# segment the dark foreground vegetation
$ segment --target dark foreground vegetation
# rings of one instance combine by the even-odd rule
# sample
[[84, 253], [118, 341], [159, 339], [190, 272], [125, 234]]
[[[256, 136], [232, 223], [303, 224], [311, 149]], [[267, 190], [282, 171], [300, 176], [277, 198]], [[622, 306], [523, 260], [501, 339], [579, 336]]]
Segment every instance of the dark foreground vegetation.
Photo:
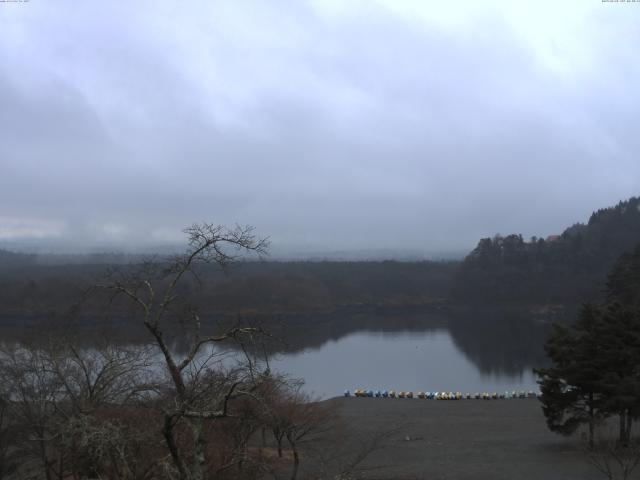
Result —
[[248, 356], [241, 361], [227, 353], [203, 356], [181, 371], [182, 381], [180, 386], [167, 374], [165, 365], [151, 349], [129, 349], [105, 342], [90, 351], [78, 349], [68, 338], [50, 342], [47, 347], [22, 345], [1, 351], [0, 386], [0, 479], [195, 479], [305, 478], [354, 474], [372, 450], [371, 439], [346, 430], [333, 410], [302, 393], [298, 382], [270, 374], [263, 364]]
[[623, 446], [630, 445], [632, 424], [640, 417], [640, 245], [632, 252], [624, 255], [619, 259], [609, 277], [605, 301], [600, 304], [585, 304], [577, 322], [570, 327], [556, 326], [546, 345], [546, 350], [553, 363], [552, 367], [539, 370], [543, 406], [549, 429], [565, 434], [571, 434], [582, 424], [589, 425], [589, 443], [593, 446], [596, 425], [614, 414], [619, 417], [619, 443]]
[[[87, 291], [86, 302], [91, 310], [102, 301], [117, 309], [127, 309], [147, 333], [147, 345], [125, 346], [103, 340], [86, 349], [79, 346], [71, 332], [32, 343], [4, 344], [0, 356], [0, 478], [67, 479], [159, 479], [202, 480], [206, 478], [297, 478], [302, 464], [301, 451], [306, 440], [321, 448], [314, 461], [304, 463], [305, 474], [349, 475], [368, 454], [368, 447], [349, 449], [344, 446], [341, 431], [331, 412], [300, 392], [300, 383], [270, 372], [267, 352], [259, 347], [268, 334], [260, 328], [238, 324], [215, 331], [203, 326], [197, 306], [189, 302], [191, 288], [182, 289], [185, 278], [197, 278], [206, 266], [226, 268], [238, 252], [264, 254], [267, 242], [254, 236], [250, 227], [229, 229], [204, 223], [187, 228], [189, 246], [185, 254], [161, 263], [149, 262], [114, 271]], [[176, 335], [185, 348], [175, 352]], [[308, 448], [304, 458], [313, 457]], [[235, 349], [225, 347], [233, 341]]]

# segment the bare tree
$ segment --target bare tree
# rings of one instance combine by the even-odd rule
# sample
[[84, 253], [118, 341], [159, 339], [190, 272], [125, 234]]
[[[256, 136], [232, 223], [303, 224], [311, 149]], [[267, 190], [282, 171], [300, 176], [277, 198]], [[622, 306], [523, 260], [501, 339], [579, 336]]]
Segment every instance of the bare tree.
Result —
[[13, 440], [13, 448], [19, 451], [23, 461], [20, 467], [21, 475], [27, 478], [35, 471], [43, 471], [46, 479], [63, 478], [61, 470], [62, 460], [57, 450], [53, 447], [55, 435], [55, 417], [56, 405], [60, 398], [60, 381], [51, 371], [49, 358], [42, 349], [13, 345], [1, 349], [0, 378], [7, 392], [8, 406], [7, 411], [11, 416], [10, 421], [18, 432]]
[[4, 384], [0, 386], [0, 480], [6, 478], [17, 470], [18, 465], [18, 461], [15, 454], [15, 448], [12, 443], [12, 438], [15, 434], [13, 426], [9, 424], [9, 410], [10, 402], [7, 393], [4, 388]]
[[[114, 435], [132, 399], [141, 388], [139, 380], [145, 377], [144, 372], [148, 365], [144, 350], [107, 344], [86, 349], [79, 348], [67, 338], [61, 340], [52, 338], [47, 342], [4, 346], [0, 354], [0, 381], [5, 391], [3, 406], [13, 433], [6, 450], [19, 459], [20, 478], [64, 479], [71, 475], [94, 474], [111, 470], [90, 451], [106, 451], [116, 444]], [[130, 452], [132, 443], [125, 440], [121, 435], [117, 443], [120, 450]], [[109, 478], [139, 478], [132, 474], [118, 475]], [[137, 434], [148, 431], [148, 425], [136, 430]], [[104, 434], [95, 435], [99, 430]]]
[[147, 399], [150, 391], [155, 393], [156, 383], [148, 377], [153, 376], [152, 363], [148, 349], [118, 345], [108, 342], [86, 349], [79, 348], [67, 337], [51, 343], [48, 351], [50, 371], [59, 379], [61, 399], [55, 404], [58, 421], [55, 427], [57, 449], [64, 458], [68, 469], [75, 474], [82, 474], [126, 480], [143, 479], [154, 472], [155, 464], [149, 457], [150, 446], [157, 442], [155, 433], [149, 429], [149, 423], [143, 423], [138, 420], [149, 416], [139, 399]]
[[64, 451], [69, 471], [76, 477], [103, 478], [122, 480], [144, 480], [157, 478], [162, 471], [161, 466], [164, 449], [160, 444], [157, 432], [160, 426], [146, 410], [119, 407], [113, 409], [105, 408], [90, 415], [80, 415], [72, 417], [60, 426], [57, 442], [58, 448]]
[[[202, 480], [207, 470], [206, 453], [205, 422], [229, 416], [229, 402], [236, 397], [251, 395], [257, 379], [252, 367], [224, 372], [211, 366], [212, 350], [204, 361], [200, 357], [207, 347], [231, 340], [239, 340], [258, 333], [256, 329], [240, 326], [230, 328], [218, 334], [202, 334], [200, 313], [193, 306], [182, 302], [180, 287], [186, 276], [191, 275], [199, 282], [198, 270], [203, 265], [213, 265], [226, 269], [241, 254], [252, 252], [261, 255], [265, 254], [268, 242], [255, 236], [252, 227], [236, 227], [231, 229], [218, 225], [204, 223], [194, 225], [184, 230], [188, 238], [188, 248], [184, 254], [174, 257], [158, 271], [158, 262], [150, 262], [137, 268], [115, 274], [97, 287], [113, 292], [112, 298], [125, 297], [136, 307], [145, 328], [162, 355], [164, 368], [169, 378], [168, 387], [162, 392], [167, 400], [163, 407], [163, 435], [178, 477], [182, 480]], [[169, 320], [191, 325], [192, 329], [185, 355], [181, 357], [172, 350], [167, 334]]]
[[68, 401], [57, 407], [68, 415], [87, 414], [104, 405], [124, 405], [150, 388], [149, 383], [154, 384], [148, 378], [152, 361], [151, 355], [148, 349], [136, 346], [130, 347], [105, 341], [100, 345], [94, 346], [90, 349], [81, 349], [67, 337], [50, 341], [47, 353], [50, 370], [58, 379]]
[[332, 414], [330, 410], [316, 403], [312, 403], [310, 398], [298, 391], [292, 396], [285, 400], [285, 415], [290, 419], [285, 429], [285, 436], [291, 448], [293, 456], [293, 467], [291, 475], [292, 480], [296, 479], [299, 471], [300, 459], [300, 445], [302, 441], [314, 439], [313, 437], [325, 432], [331, 427]]
[[[37, 344], [8, 346], [0, 356], [0, 378], [3, 388], [0, 412], [11, 411], [10, 425], [19, 428], [10, 448], [4, 450], [0, 435], [0, 454], [18, 452], [21, 460], [19, 478], [58, 480], [73, 478], [110, 478], [128, 480], [159, 478], [198, 480], [206, 478], [258, 478], [290, 466], [255, 444], [259, 430], [272, 429], [281, 456], [286, 441], [287, 462], [292, 461], [289, 477], [297, 478], [306, 446], [331, 428], [331, 413], [302, 393], [300, 384], [271, 373], [267, 362], [262, 362], [255, 353], [267, 351], [256, 347], [264, 334], [259, 328], [239, 324], [209, 332], [190, 296], [192, 285], [201, 285], [202, 268], [213, 265], [225, 269], [243, 252], [265, 253], [267, 242], [254, 237], [250, 226], [231, 229], [205, 224], [186, 229], [190, 245], [184, 254], [162, 261], [155, 259], [109, 273], [92, 291], [106, 293], [111, 308], [125, 307], [135, 312], [151, 341], [149, 348], [102, 342], [86, 347], [68, 332]], [[0, 433], [4, 432], [4, 417], [0, 414]]]
[[285, 440], [288, 447], [292, 464], [290, 478], [295, 480], [299, 473], [301, 458], [301, 449], [306, 443], [316, 441], [335, 426], [335, 415], [331, 409], [316, 401], [302, 390], [303, 382], [299, 380], [295, 381], [280, 375], [270, 377], [263, 387], [261, 393], [262, 407], [261, 422], [271, 433], [276, 444], [278, 458], [283, 459]]

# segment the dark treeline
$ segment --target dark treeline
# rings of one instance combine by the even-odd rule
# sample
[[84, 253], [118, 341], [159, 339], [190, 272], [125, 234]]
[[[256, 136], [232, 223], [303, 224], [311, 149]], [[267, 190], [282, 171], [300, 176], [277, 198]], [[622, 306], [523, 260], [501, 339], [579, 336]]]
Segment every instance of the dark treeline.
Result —
[[[394, 261], [342, 262], [284, 262], [246, 261], [235, 264], [229, 274], [210, 269], [199, 272], [198, 279], [192, 277], [185, 282], [184, 290], [188, 290], [198, 282], [204, 283], [204, 294], [194, 299], [203, 313], [291, 313], [317, 311], [330, 311], [347, 306], [361, 305], [391, 306], [423, 305], [441, 301], [447, 296], [456, 266], [456, 262], [398, 262]], [[126, 267], [101, 263], [86, 264], [46, 265], [34, 260], [33, 256], [0, 251], [0, 311], [5, 316], [58, 316], [66, 314], [70, 305], [77, 303], [87, 286], [99, 282], [109, 268], [120, 269]], [[85, 304], [85, 314], [93, 313]]]
[[0, 247], [0, 267], [21, 267], [27, 265], [99, 265], [110, 265], [134, 263], [138, 262], [144, 259], [146, 255], [140, 254], [131, 254], [119, 252], [101, 252], [82, 254], [65, 254], [43, 253], [23, 253], [14, 251], [9, 247]]
[[576, 224], [566, 229], [562, 234], [545, 239], [533, 237], [528, 242], [520, 235], [498, 236], [481, 239], [475, 249], [467, 256], [457, 272], [453, 285], [452, 296], [457, 302], [472, 303], [550, 304], [579, 304], [584, 301], [600, 297], [604, 288], [607, 274], [620, 255], [633, 249], [640, 241], [640, 198], [632, 198], [613, 207], [598, 210], [592, 214], [587, 224]]
[[[200, 277], [206, 294], [194, 299], [206, 314], [292, 313], [329, 312], [346, 307], [363, 306], [403, 307], [444, 303], [529, 306], [576, 305], [599, 297], [604, 288], [607, 273], [620, 255], [640, 243], [640, 198], [632, 198], [615, 206], [594, 212], [587, 224], [576, 224], [566, 229], [561, 235], [527, 240], [516, 234], [482, 239], [463, 262], [337, 261], [245, 261], [235, 264], [229, 275], [213, 270], [203, 271]], [[110, 254], [69, 257], [64, 264], [64, 257], [46, 260], [41, 256], [0, 250], [0, 311], [5, 318], [32, 316], [58, 317], [67, 313], [70, 305], [76, 303], [87, 286], [99, 281], [109, 269], [126, 268], [127, 263], [140, 263], [142, 257]], [[192, 288], [198, 280], [191, 278], [183, 288]]]

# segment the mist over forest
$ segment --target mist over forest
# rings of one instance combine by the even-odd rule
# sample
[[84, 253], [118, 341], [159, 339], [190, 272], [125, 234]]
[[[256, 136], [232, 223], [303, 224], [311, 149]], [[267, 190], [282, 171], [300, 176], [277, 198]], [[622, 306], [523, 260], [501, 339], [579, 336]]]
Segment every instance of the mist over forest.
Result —
[[[634, 197], [595, 211], [585, 223], [575, 222], [559, 235], [525, 240], [520, 234], [499, 235], [479, 240], [478, 245], [461, 260], [419, 261], [404, 260], [332, 261], [328, 260], [284, 261], [242, 259], [226, 273], [219, 269], [203, 268], [198, 278], [189, 280], [185, 287], [195, 290], [204, 284], [206, 295], [197, 300], [198, 307], [208, 314], [329, 312], [347, 307], [388, 307], [464, 305], [513, 305], [531, 309], [558, 308], [574, 308], [584, 302], [601, 296], [608, 273], [619, 256], [633, 249], [640, 241], [640, 198]], [[151, 255], [116, 253], [105, 253], [82, 255], [47, 255], [0, 250], [0, 303], [4, 315], [62, 315], [81, 298], [83, 288], [98, 281], [109, 268], [122, 268], [149, 260], [162, 264], [167, 257], [160, 254]]]

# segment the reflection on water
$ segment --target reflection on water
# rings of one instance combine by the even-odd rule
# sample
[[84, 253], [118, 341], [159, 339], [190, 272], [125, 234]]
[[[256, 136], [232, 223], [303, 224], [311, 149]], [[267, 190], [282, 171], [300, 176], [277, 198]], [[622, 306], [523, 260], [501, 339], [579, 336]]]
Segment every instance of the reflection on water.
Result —
[[424, 332], [359, 332], [350, 334], [337, 340], [329, 341], [319, 348], [278, 356], [272, 367], [296, 377], [305, 378], [306, 390], [324, 398], [338, 395], [345, 389], [362, 388], [425, 391], [494, 391], [536, 389], [535, 379], [530, 369], [524, 369], [517, 373], [483, 373], [456, 345], [450, 333], [444, 329]]
[[[546, 364], [542, 346], [550, 325], [533, 319], [525, 313], [475, 309], [467, 312], [419, 311], [403, 308], [381, 311], [363, 308], [347, 312], [280, 316], [259, 316], [247, 319], [252, 325], [261, 327], [280, 340], [268, 348], [277, 355], [270, 366], [297, 378], [305, 379], [308, 390], [324, 398], [338, 395], [345, 389], [362, 388], [381, 389], [473, 392], [536, 389], [535, 377], [530, 369]], [[145, 343], [149, 339], [141, 324], [130, 320], [105, 325], [88, 320], [74, 326], [74, 335], [89, 347], [105, 328], [112, 339], [127, 345]], [[31, 338], [41, 338], [33, 331], [43, 332], [36, 324], [29, 327], [3, 329], [0, 335], [5, 341], [20, 341], [21, 331]], [[187, 345], [178, 341], [184, 334], [175, 331], [175, 352], [186, 352]], [[208, 319], [207, 331], [225, 327], [215, 319]]]
[[516, 376], [537, 367], [545, 365], [547, 360], [543, 350], [544, 341], [550, 329], [550, 325], [535, 321], [524, 314], [511, 312], [507, 314], [489, 311], [476, 312], [472, 315], [460, 315], [452, 317], [449, 326], [449, 330], [455, 343], [483, 374], [493, 373]]
[[282, 349], [276, 364], [279, 369], [306, 380], [308, 388], [323, 397], [337, 395], [345, 389], [361, 388], [439, 391], [443, 390], [464, 391], [538, 389], [531, 368], [543, 366], [547, 361], [543, 349], [544, 340], [549, 330], [549, 324], [540, 322], [523, 311], [504, 311], [486, 308], [452, 312], [424, 312], [399, 309], [385, 312], [373, 312], [288, 319], [280, 333], [289, 346]]

